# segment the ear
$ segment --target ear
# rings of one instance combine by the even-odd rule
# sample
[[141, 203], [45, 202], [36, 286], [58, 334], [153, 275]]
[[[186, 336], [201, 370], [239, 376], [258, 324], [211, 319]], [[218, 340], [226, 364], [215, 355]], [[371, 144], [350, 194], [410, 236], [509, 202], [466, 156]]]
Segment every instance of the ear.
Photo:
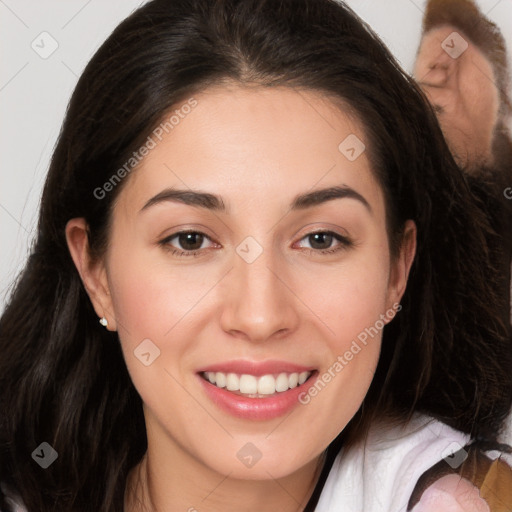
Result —
[[407, 220], [405, 224], [400, 250], [398, 255], [392, 264], [388, 286], [388, 302], [387, 307], [390, 308], [395, 304], [399, 303], [405, 291], [410, 271], [416, 252], [416, 242], [417, 228], [413, 220]]
[[96, 313], [99, 318], [105, 317], [108, 322], [107, 330], [116, 331], [116, 326], [114, 313], [105, 264], [103, 260], [94, 261], [91, 257], [88, 239], [88, 226], [84, 218], [74, 218], [67, 222], [65, 233], [68, 247], [72, 258], [91, 301]]

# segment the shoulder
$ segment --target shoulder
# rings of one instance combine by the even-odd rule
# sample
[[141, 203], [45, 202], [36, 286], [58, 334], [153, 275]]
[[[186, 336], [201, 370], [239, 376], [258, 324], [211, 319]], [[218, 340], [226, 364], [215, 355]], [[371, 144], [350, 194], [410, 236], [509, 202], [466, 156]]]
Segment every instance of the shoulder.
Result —
[[[499, 508], [488, 503], [490, 512], [512, 512], [512, 497], [507, 503], [508, 498], [500, 486], [505, 485], [512, 493], [512, 457], [502, 451], [486, 452], [475, 448], [468, 434], [458, 431], [428, 416], [417, 414], [408, 424], [392, 426], [388, 424], [374, 425], [366, 437], [356, 443], [342, 449], [331, 467], [317, 505], [316, 512], [329, 512], [336, 510], [375, 512], [419, 511], [424, 512], [461, 512], [458, 508], [462, 493], [471, 497], [470, 491], [480, 493], [484, 500], [489, 501], [486, 491], [497, 496], [507, 504]], [[451, 474], [456, 474], [458, 485], [454, 487], [454, 479], [437, 481]], [[444, 503], [443, 508], [432, 506], [425, 508], [427, 503]], [[473, 510], [466, 507], [463, 512], [481, 512], [478, 508]]]
[[319, 500], [318, 512], [328, 512], [338, 509], [351, 511], [362, 510], [366, 512], [405, 511], [416, 483], [423, 473], [442, 459], [447, 449], [463, 447], [470, 441], [469, 435], [458, 431], [426, 415], [415, 414], [409, 422], [392, 424], [388, 423], [374, 424], [366, 436], [348, 447], [342, 449], [332, 467]]
[[419, 502], [413, 507], [412, 512], [490, 512], [490, 508], [486, 501], [481, 497], [478, 488], [469, 481], [456, 475], [447, 475], [438, 480], [424, 491]]
[[[498, 512], [512, 510], [512, 458], [509, 454], [494, 450], [483, 451], [478, 445], [473, 444], [460, 449], [458, 457], [461, 462], [457, 465], [446, 463], [442, 461], [427, 470], [418, 481], [411, 498], [408, 510], [415, 512]], [[464, 457], [459, 457], [462, 452]]]

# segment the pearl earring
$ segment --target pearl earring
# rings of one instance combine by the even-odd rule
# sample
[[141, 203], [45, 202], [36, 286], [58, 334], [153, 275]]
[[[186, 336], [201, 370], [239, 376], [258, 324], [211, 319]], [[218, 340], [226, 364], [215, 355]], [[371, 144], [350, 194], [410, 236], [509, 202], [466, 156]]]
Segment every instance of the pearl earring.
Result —
[[99, 322], [102, 326], [106, 328], [108, 327], [108, 323], [107, 319], [103, 316], [99, 321]]

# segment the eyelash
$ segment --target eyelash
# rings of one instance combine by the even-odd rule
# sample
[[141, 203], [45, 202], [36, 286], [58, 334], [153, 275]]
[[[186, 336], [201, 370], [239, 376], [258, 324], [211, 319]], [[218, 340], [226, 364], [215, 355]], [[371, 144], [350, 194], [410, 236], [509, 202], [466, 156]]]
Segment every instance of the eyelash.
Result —
[[[307, 234], [299, 240], [303, 240], [316, 234], [330, 235], [340, 243], [333, 248], [325, 249], [302, 248], [309, 253], [332, 254], [352, 247], [354, 244], [349, 238], [332, 231], [324, 230], [319, 230]], [[203, 253], [204, 249], [200, 249], [189, 251], [185, 251], [177, 249], [169, 245], [171, 240], [172, 240], [180, 235], [192, 234], [201, 235], [210, 241], [210, 237], [203, 232], [191, 230], [185, 230], [174, 233], [160, 241], [159, 244], [175, 256], [180, 257], [198, 257]]]

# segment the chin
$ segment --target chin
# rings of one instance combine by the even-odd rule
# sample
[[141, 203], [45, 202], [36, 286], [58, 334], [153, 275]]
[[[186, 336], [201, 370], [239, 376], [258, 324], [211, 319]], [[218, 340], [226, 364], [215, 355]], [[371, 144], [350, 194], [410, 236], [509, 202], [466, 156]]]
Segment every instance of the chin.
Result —
[[[274, 451], [271, 456], [267, 456], [263, 453], [259, 452], [248, 442], [243, 444], [241, 449], [234, 453], [234, 457], [226, 457], [226, 451], [219, 455], [219, 457], [214, 459], [214, 464], [209, 464], [212, 469], [217, 472], [224, 475], [229, 475], [230, 478], [244, 480], [267, 480], [284, 478], [294, 473], [303, 467], [308, 464], [309, 460], [292, 460], [285, 454], [296, 453], [301, 449], [291, 449], [284, 453]], [[248, 454], [252, 452], [252, 456]]]

